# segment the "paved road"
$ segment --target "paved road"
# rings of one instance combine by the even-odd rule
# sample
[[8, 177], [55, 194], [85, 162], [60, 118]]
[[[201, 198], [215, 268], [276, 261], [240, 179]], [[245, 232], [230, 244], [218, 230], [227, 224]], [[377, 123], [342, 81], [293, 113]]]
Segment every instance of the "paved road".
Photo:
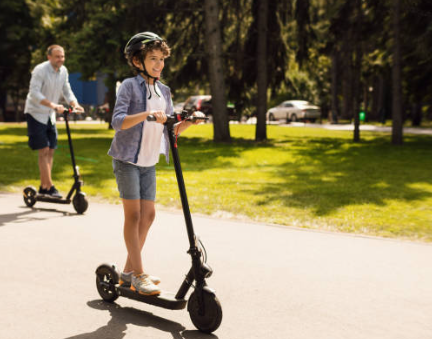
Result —
[[[432, 338], [432, 245], [322, 232], [194, 216], [195, 228], [204, 241], [209, 254], [209, 262], [216, 271], [208, 284], [216, 289], [225, 314], [221, 326], [211, 337], [196, 331], [186, 311], [171, 311], [121, 298], [113, 305], [102, 302], [96, 290], [94, 270], [102, 262], [123, 262], [125, 253], [122, 237], [122, 211], [120, 206], [90, 202], [89, 212], [82, 216], [75, 214], [72, 206], [37, 203], [33, 209], [26, 208], [19, 194], [0, 194], [0, 285], [2, 293], [0, 300], [0, 339], [143, 339], [147, 338], [194, 339], [212, 338], [237, 339], [315, 339], [319, 338], [340, 339], [428, 339]], [[188, 246], [181, 214], [177, 212], [159, 211], [144, 254], [146, 269], [163, 279], [161, 287], [175, 291], [189, 267]]]

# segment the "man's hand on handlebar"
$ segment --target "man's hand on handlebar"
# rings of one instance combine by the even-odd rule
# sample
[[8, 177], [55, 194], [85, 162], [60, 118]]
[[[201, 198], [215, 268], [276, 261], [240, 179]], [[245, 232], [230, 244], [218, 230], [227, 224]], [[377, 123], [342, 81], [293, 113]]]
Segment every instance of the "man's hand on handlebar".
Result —
[[63, 114], [63, 112], [67, 109], [62, 105], [55, 105], [54, 109], [57, 113], [62, 114]]
[[74, 113], [79, 114], [83, 113], [85, 112], [83, 107], [78, 104], [77, 104], [73, 106], [72, 107], [72, 108], [74, 112]]

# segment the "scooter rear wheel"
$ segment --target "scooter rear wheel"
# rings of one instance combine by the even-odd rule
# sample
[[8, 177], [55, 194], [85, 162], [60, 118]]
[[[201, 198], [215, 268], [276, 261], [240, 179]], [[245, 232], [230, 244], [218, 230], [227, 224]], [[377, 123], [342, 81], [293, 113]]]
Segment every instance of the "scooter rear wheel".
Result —
[[96, 283], [97, 289], [102, 299], [108, 302], [114, 302], [119, 296], [115, 288], [115, 286], [119, 280], [118, 274], [114, 267], [107, 264], [103, 264], [97, 268], [96, 273]]
[[200, 311], [198, 298], [200, 297], [198, 292], [194, 291], [191, 295], [188, 302], [188, 310], [191, 319], [196, 328], [205, 333], [211, 333], [215, 331], [220, 325], [222, 320], [222, 310], [220, 302], [214, 294], [207, 291], [203, 290], [202, 295], [203, 306], [201, 312]]
[[30, 207], [34, 206], [34, 205], [36, 202], [36, 198], [37, 192], [35, 188], [31, 186], [29, 186], [25, 188], [23, 194], [24, 192], [24, 201], [27, 206]]
[[73, 201], [72, 201], [74, 208], [78, 214], [82, 214], [87, 210], [88, 206], [88, 201], [87, 201], [85, 193], [81, 192], [79, 192], [73, 197]]

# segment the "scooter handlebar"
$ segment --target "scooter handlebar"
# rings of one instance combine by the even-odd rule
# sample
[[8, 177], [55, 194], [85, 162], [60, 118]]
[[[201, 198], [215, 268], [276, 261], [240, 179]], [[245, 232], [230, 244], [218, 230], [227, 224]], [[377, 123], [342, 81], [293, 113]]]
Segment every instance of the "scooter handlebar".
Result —
[[68, 108], [64, 110], [63, 113], [64, 114], [80, 114], [84, 113], [84, 111], [78, 110], [72, 108]]
[[[194, 123], [194, 122], [201, 121], [205, 121], [210, 119], [207, 117], [198, 117], [190, 115], [186, 116], [183, 116], [179, 114], [177, 114], [173, 116], [168, 116], [166, 121], [164, 124], [168, 125], [169, 124], [173, 124], [177, 122], [184, 121], [190, 121]], [[157, 119], [153, 115], [149, 115], [146, 119], [148, 121], [156, 121]]]

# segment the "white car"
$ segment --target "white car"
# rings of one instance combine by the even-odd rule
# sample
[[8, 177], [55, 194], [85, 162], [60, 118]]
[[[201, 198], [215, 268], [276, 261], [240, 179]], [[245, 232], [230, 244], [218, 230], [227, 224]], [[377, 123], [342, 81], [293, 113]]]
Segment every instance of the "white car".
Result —
[[290, 100], [283, 102], [277, 106], [269, 109], [266, 115], [268, 121], [282, 120], [286, 120], [288, 122], [305, 121], [305, 120], [313, 122], [317, 119], [319, 119], [321, 114], [320, 107], [316, 106], [312, 104], [307, 101], [299, 100]]
[[184, 105], [184, 102], [178, 102], [180, 103], [176, 103], [173, 108], [174, 113], [181, 113], [183, 109]]

